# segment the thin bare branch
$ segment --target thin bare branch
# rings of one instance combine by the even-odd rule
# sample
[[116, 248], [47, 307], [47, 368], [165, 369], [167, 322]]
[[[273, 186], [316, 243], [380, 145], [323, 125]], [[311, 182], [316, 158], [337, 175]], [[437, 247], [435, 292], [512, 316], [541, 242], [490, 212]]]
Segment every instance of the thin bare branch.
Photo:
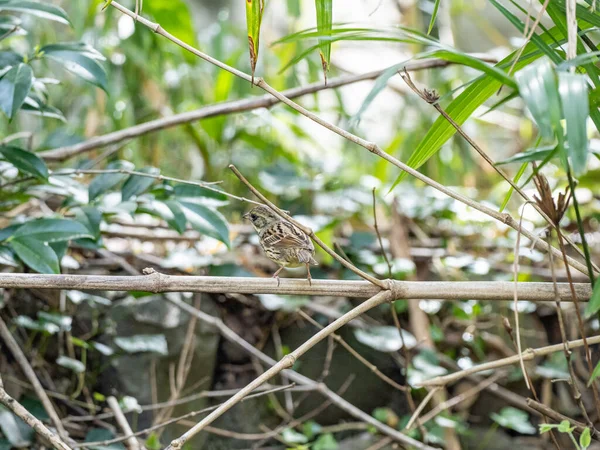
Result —
[[[488, 370], [496, 369], [519, 363], [521, 358], [526, 361], [532, 360], [536, 357], [555, 353], [563, 350], [563, 343], [542, 347], [535, 349], [528, 348], [520, 355], [516, 355], [485, 363], [479, 364], [455, 373], [434, 378], [421, 382], [420, 386], [424, 387], [429, 386], [438, 386], [453, 383], [469, 375]], [[578, 348], [584, 346], [583, 339], [567, 341], [569, 348]], [[600, 343], [600, 334], [586, 339], [589, 345]]]
[[[83, 142], [77, 144], [39, 152], [38, 154], [47, 161], [62, 161], [93, 150], [136, 138], [151, 133], [212, 117], [243, 112], [261, 108], [270, 108], [281, 101], [269, 94], [258, 97], [224, 102], [150, 121], [100, 136], [93, 137]], [[328, 85], [318, 82], [282, 91], [282, 94], [291, 99], [328, 89], [335, 88], [377, 78], [388, 69], [383, 69], [362, 74], [335, 78], [328, 80]], [[435, 59], [408, 62], [406, 68], [411, 71], [416, 71], [432, 68], [445, 67], [454, 63], [448, 61]], [[497, 62], [497, 58], [492, 55], [472, 55], [479, 57], [482, 61]]]
[[140, 450], [140, 445], [135, 436], [133, 436], [133, 432], [117, 400], [114, 396], [109, 396], [107, 399], [107, 403], [113, 412], [117, 423], [126, 436], [123, 440], [125, 441], [126, 445], [129, 450]]

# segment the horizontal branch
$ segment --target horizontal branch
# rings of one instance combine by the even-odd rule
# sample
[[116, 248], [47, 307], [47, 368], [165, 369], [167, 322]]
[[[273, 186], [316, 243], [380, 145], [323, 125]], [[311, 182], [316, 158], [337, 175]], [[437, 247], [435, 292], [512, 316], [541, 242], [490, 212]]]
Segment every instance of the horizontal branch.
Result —
[[[155, 272], [149, 275], [130, 276], [80, 275], [11, 274], [0, 273], [0, 288], [72, 289], [81, 290], [141, 291], [154, 292], [195, 292], [218, 293], [258, 294], [329, 296], [360, 298], [367, 298], [379, 293], [381, 289], [369, 282], [349, 280], [313, 280], [311, 286], [305, 279], [281, 279], [279, 286], [277, 280], [269, 278], [195, 276], [173, 276]], [[513, 300], [514, 283], [497, 281], [462, 281], [458, 282], [430, 281], [423, 282], [391, 280], [394, 299], [432, 299], [455, 300], [469, 299], [488, 300]], [[551, 282], [521, 282], [516, 285], [519, 300], [538, 302], [555, 300], [553, 286]], [[586, 283], [575, 283], [575, 290], [580, 301], [588, 301], [591, 295], [591, 285]], [[568, 283], [558, 283], [558, 292], [562, 301], [568, 302], [572, 301]]]
[[[562, 351], [567, 343], [570, 350], [584, 346], [584, 340], [580, 339], [534, 349], [530, 348], [519, 354], [496, 360], [473, 366], [463, 370], [447, 375], [437, 377], [424, 381], [419, 384], [420, 387], [433, 386], [440, 386], [455, 382], [467, 376], [480, 372], [499, 368], [519, 363], [521, 360], [528, 361], [533, 359], [538, 356], [542, 356]], [[600, 344], [600, 335], [588, 337], [587, 341], [589, 345]]]
[[[39, 152], [39, 155], [47, 161], [62, 161], [80, 154], [128, 140], [154, 132], [204, 119], [222, 115], [244, 112], [260, 108], [269, 108], [281, 101], [269, 94], [265, 95], [248, 99], [229, 101], [207, 106], [199, 109], [157, 119], [133, 126], [128, 128], [92, 138], [77, 144]], [[347, 76], [330, 79], [326, 85], [321, 81], [283, 91], [282, 94], [289, 98], [294, 98], [363, 81], [378, 78], [387, 68], [357, 75]], [[406, 69], [412, 71], [438, 67], [444, 67], [454, 63], [438, 59], [428, 59], [407, 63]], [[486, 55], [479, 55], [483, 61], [496, 62], [494, 57]]]

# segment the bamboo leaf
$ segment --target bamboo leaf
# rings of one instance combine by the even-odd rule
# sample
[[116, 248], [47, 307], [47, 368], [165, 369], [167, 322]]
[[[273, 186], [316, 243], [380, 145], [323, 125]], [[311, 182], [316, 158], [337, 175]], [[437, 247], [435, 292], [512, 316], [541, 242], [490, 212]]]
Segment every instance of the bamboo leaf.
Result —
[[587, 159], [588, 155], [587, 120], [589, 113], [589, 106], [587, 76], [580, 74], [561, 72], [557, 75], [559, 84], [558, 88], [562, 105], [562, 111], [566, 122], [566, 126], [568, 147], [568, 152], [575, 175], [578, 176], [585, 173]]
[[259, 41], [261, 24], [265, 0], [246, 0], [246, 10], [247, 28], [249, 49], [250, 61], [252, 76], [252, 83], [254, 83], [254, 75], [259, 53]]
[[[322, 33], [325, 32], [330, 32], [332, 29], [332, 0], [315, 0], [315, 3], [317, 15], [317, 30]], [[320, 56], [324, 74], [325, 84], [327, 83], [327, 72], [329, 71], [331, 50], [331, 41], [320, 39], [319, 38]]]
[[432, 14], [427, 33], [429, 35], [434, 27], [438, 12], [440, 4], [440, 0], [435, 0], [434, 8]]

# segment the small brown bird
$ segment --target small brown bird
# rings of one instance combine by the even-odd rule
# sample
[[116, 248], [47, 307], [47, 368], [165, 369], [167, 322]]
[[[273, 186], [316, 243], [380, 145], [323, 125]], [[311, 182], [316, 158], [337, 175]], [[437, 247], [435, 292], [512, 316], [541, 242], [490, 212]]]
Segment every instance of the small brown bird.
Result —
[[273, 278], [277, 278], [279, 287], [279, 273], [286, 267], [294, 268], [305, 264], [308, 272], [307, 278], [310, 285], [312, 279], [309, 266], [318, 264], [314, 258], [315, 250], [311, 238], [296, 226], [280, 217], [267, 207], [263, 206], [257, 206], [243, 216], [246, 219], [250, 220], [259, 236], [259, 241], [267, 257], [279, 265], [279, 269], [274, 273]]

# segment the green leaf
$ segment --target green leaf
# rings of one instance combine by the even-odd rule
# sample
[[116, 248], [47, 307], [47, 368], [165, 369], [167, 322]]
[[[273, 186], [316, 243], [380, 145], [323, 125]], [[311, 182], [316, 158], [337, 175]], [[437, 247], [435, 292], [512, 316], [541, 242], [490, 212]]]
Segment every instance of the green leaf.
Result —
[[[511, 197], [514, 190], [514, 189], [511, 185], [499, 209], [499, 212], [502, 212], [505, 208]], [[516, 185], [525, 171], [528, 165], [528, 163], [523, 163], [515, 176], [513, 180], [513, 181]]]
[[8, 50], [9, 51], [0, 51], [0, 68], [4, 68], [8, 66], [13, 66], [23, 62], [23, 56], [12, 51]]
[[543, 424], [539, 424], [539, 428], [540, 434], [542, 434], [548, 432], [553, 429], [558, 427], [559, 426], [555, 424], [551, 424], [541, 423]]
[[47, 219], [38, 219], [27, 222], [18, 229], [13, 235], [14, 239], [21, 238], [34, 239], [43, 242], [58, 242], [81, 238], [94, 238], [89, 230], [81, 223], [77, 221], [68, 219], [55, 219], [49, 218]]
[[90, 46], [82, 43], [68, 43], [66, 44], [53, 44], [42, 47], [40, 51], [44, 56], [56, 61], [62, 65], [67, 70], [108, 92], [108, 85], [106, 73], [103, 67], [98, 61], [105, 59], [102, 55]]
[[579, 444], [582, 448], [582, 450], [586, 450], [591, 444], [591, 433], [589, 428], [585, 428], [581, 435], [580, 434]]
[[70, 331], [72, 324], [72, 316], [64, 315], [56, 313], [50, 313], [43, 311], [38, 311], [37, 313], [38, 319], [46, 323], [50, 323], [54, 324], [64, 331]]
[[530, 422], [529, 417], [527, 413], [513, 407], [505, 407], [498, 413], [493, 413], [489, 415], [495, 422], [502, 426], [516, 431], [523, 434], [535, 434], [536, 430]]
[[333, 434], [331, 433], [327, 433], [320, 436], [315, 442], [312, 447], [312, 450], [337, 450], [340, 448]]
[[180, 234], [182, 234], [186, 231], [187, 219], [180, 205], [177, 201], [173, 200], [168, 200], [163, 203], [168, 207], [172, 214], [172, 217], [168, 218], [165, 218], [168, 224]]
[[564, 420], [562, 421], [561, 421], [557, 428], [559, 432], [564, 433], [569, 433], [571, 430], [570, 423], [568, 420]]
[[101, 235], [100, 226], [102, 219], [102, 214], [99, 209], [93, 206], [88, 205], [75, 209], [75, 215], [78, 221], [82, 223], [90, 232], [95, 240], [99, 239]]
[[27, 316], [21, 315], [12, 320], [16, 325], [30, 330], [38, 331], [52, 335], [56, 334], [60, 331], [60, 327], [54, 323], [45, 321], [41, 319], [34, 320]]
[[[85, 442], [93, 442], [109, 440], [114, 439], [115, 435], [111, 431], [104, 428], [91, 428], [87, 433], [85, 437]], [[97, 445], [93, 446], [87, 445], [84, 447], [90, 450], [126, 450], [125, 446], [122, 443], [118, 442], [108, 445]]]
[[551, 145], [549, 146], [544, 146], [526, 150], [525, 152], [521, 152], [516, 154], [511, 157], [501, 161], [497, 162], [496, 165], [502, 165], [511, 163], [518, 162], [526, 163], [534, 161], [540, 161], [546, 159], [550, 155], [554, 153], [557, 149], [557, 145]]
[[474, 68], [474, 69], [479, 70], [489, 75], [504, 84], [514, 89], [518, 89], [517, 83], [503, 70], [484, 61], [476, 57], [451, 49], [438, 49], [423, 54], [419, 56], [419, 59], [428, 58], [436, 58]]
[[594, 381], [594, 380], [600, 376], [600, 361], [599, 361], [593, 371], [587, 384], [588, 388]]
[[0, 145], [0, 154], [8, 161], [21, 171], [47, 181], [48, 178], [48, 170], [44, 161], [35, 154], [14, 146], [4, 145]]
[[157, 334], [153, 335], [137, 335], [126, 337], [119, 336], [114, 339], [114, 343], [123, 350], [128, 353], [152, 352], [167, 356], [168, 353], [168, 348], [165, 336], [161, 334]]
[[595, 283], [591, 298], [590, 299], [586, 306], [585, 313], [585, 317], [588, 319], [600, 311], [600, 282]]
[[84, 373], [86, 369], [84, 364], [80, 361], [75, 359], [64, 356], [60, 356], [56, 361], [59, 366], [64, 367], [78, 374], [80, 373]]
[[558, 72], [558, 88], [562, 105], [562, 109], [566, 124], [568, 151], [574, 172], [576, 176], [584, 175], [585, 171], [588, 154], [587, 121], [589, 114], [589, 104], [587, 75], [564, 72]]
[[[498, 80], [486, 74], [470, 85], [444, 109], [455, 122], [461, 125], [487, 100], [499, 90], [501, 84]], [[455, 129], [444, 117], [440, 116], [436, 120], [410, 157], [407, 163], [410, 167], [417, 168], [422, 165], [431, 157], [456, 133]], [[540, 55], [526, 55], [514, 66], [516, 72]], [[507, 63], [515, 56], [516, 52], [514, 52], [495, 66], [505, 68]], [[407, 175], [402, 171], [389, 190], [393, 190], [402, 179]]]
[[3, 241], [7, 239], [13, 235], [22, 225], [23, 224], [18, 223], [16, 224], [12, 224], [7, 227], [0, 229], [0, 241]]
[[8, 11], [23, 12], [47, 19], [56, 21], [65, 24], [70, 25], [69, 19], [66, 13], [62, 8], [46, 3], [23, 0], [0, 0], [0, 11]]
[[228, 247], [230, 247], [229, 231], [226, 219], [217, 211], [209, 208], [203, 205], [187, 202], [181, 202], [181, 206], [185, 207], [184, 212], [188, 220], [193, 228], [200, 232], [208, 235], [223, 242]]
[[439, 8], [440, 2], [440, 0], [435, 0], [435, 2], [430, 22], [428, 28], [427, 34], [429, 35], [431, 32], [434, 26], [437, 16]]
[[[93, 181], [89, 184], [88, 193], [90, 202], [94, 200], [101, 195], [113, 188], [128, 177], [128, 174], [122, 173], [104, 173], [91, 180]], [[134, 165], [128, 161], [116, 161], [109, 164], [106, 168], [108, 170], [133, 170]]]
[[308, 438], [302, 434], [296, 431], [292, 428], [285, 428], [282, 432], [281, 436], [284, 441], [289, 444], [303, 444], [308, 442]]
[[[332, 0], [315, 0], [315, 4], [317, 16], [317, 30], [321, 33], [326, 33], [332, 31]], [[321, 38], [319, 40], [320, 56], [325, 80], [325, 84], [327, 81], [327, 72], [329, 71], [331, 50], [331, 40]]]
[[259, 43], [261, 23], [264, 9], [264, 2], [267, 0], [246, 0], [246, 13], [247, 31], [252, 78], [254, 78], [254, 75], [259, 53]]
[[366, 329], [358, 328], [354, 330], [354, 335], [359, 342], [376, 350], [384, 352], [395, 352], [402, 348], [402, 342], [404, 341], [408, 348], [413, 348], [416, 344], [416, 338], [409, 332], [403, 330], [403, 335], [401, 336], [397, 328], [393, 326], [374, 326]]
[[10, 120], [21, 107], [25, 100], [33, 84], [33, 72], [31, 68], [28, 64], [20, 63], [8, 70], [0, 79], [0, 107]]
[[[143, 12], [153, 17], [157, 23], [167, 30], [176, 30], [176, 36], [183, 41], [198, 48], [193, 18], [190, 8], [191, 3], [184, 0], [151, 0], [143, 3]], [[182, 51], [186, 58], [190, 56], [190, 61], [192, 61], [193, 55], [183, 49]]]
[[556, 75], [552, 66], [548, 59], [543, 59], [525, 68], [515, 76], [519, 85], [521, 96], [525, 102], [540, 130], [541, 136], [548, 140], [553, 140], [560, 126], [561, 114], [561, 108]]
[[58, 274], [60, 271], [59, 261], [57, 256], [53, 249], [48, 245], [41, 241], [33, 238], [25, 237], [11, 239], [10, 245], [20, 259], [28, 266], [39, 273], [52, 274]]
[[34, 438], [34, 433], [32, 428], [27, 425], [9, 410], [2, 405], [0, 405], [0, 429], [3, 435], [10, 443], [7, 447], [7, 449], [16, 448], [31, 448], [32, 441]]
[[[146, 191], [156, 180], [156, 178], [140, 176], [141, 175], [132, 175], [127, 179], [122, 188], [122, 201], [128, 201], [131, 197], [139, 195]], [[145, 167], [138, 171], [141, 172], [146, 173], [159, 176], [160, 170], [154, 167]]]

